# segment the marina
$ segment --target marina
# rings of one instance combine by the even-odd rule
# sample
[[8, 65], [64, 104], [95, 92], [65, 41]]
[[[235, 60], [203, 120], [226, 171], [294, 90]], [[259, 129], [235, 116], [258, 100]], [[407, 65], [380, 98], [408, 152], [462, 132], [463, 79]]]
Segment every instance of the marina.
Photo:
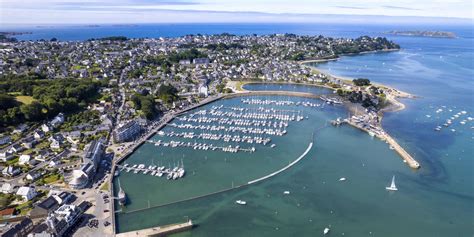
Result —
[[[141, 162], [129, 160], [116, 166], [121, 176], [151, 177], [142, 181], [155, 182], [161, 186], [161, 180], [177, 180], [186, 185], [198, 182], [203, 173], [210, 172], [201, 170], [206, 168], [196, 164], [200, 159], [206, 163], [212, 159], [214, 163], [223, 165], [236, 162], [241, 163], [241, 158], [221, 157], [217, 154], [228, 154], [234, 156], [253, 156], [263, 149], [267, 153], [272, 150], [278, 152], [281, 140], [288, 136], [293, 137], [306, 133], [308, 138], [314, 139], [314, 134], [304, 130], [300, 123], [305, 124], [310, 123], [314, 113], [324, 113], [326, 102], [322, 103], [317, 99], [313, 101], [296, 97], [291, 97], [274, 96], [270, 97], [258, 95], [247, 98], [237, 97], [228, 99], [190, 111], [185, 112], [181, 115], [167, 121], [164, 128], [159, 131], [153, 136], [144, 141], [144, 147], [154, 151], [149, 155], [141, 154]], [[311, 141], [302, 154], [294, 160], [283, 159], [279, 161], [280, 167], [264, 165], [267, 169], [261, 170], [262, 166], [251, 165], [248, 173], [255, 172], [250, 170], [258, 167], [260, 175], [244, 176], [249, 178], [236, 180], [236, 176], [227, 173], [233, 169], [225, 169], [218, 176], [217, 186], [209, 186], [206, 190], [187, 187], [187, 194], [178, 198], [172, 198], [168, 194], [161, 198], [155, 197], [153, 203], [147, 199], [144, 207], [135, 201], [120, 210], [121, 215], [133, 215], [156, 208], [163, 208], [181, 203], [216, 195], [255, 184], [278, 175], [300, 162], [311, 150], [314, 145]], [[246, 161], [249, 165], [255, 162], [260, 163], [258, 156]], [[172, 193], [179, 188], [166, 185], [167, 192]], [[202, 151], [214, 151], [203, 156], [198, 153], [193, 154], [188, 152], [199, 152]], [[129, 194], [127, 186], [127, 194], [132, 200], [137, 199], [133, 193]], [[321, 127], [317, 131], [327, 126], [327, 120], [321, 122]], [[333, 107], [343, 114], [344, 108]], [[232, 185], [224, 185], [223, 180], [228, 180]], [[188, 170], [184, 171], [184, 163], [187, 163]], [[179, 169], [183, 169], [183, 176], [178, 173]], [[171, 155], [173, 150], [179, 151], [175, 155]], [[183, 177], [186, 171], [188, 178]], [[262, 170], [267, 170], [265, 175]], [[283, 193], [288, 195], [289, 191]]]

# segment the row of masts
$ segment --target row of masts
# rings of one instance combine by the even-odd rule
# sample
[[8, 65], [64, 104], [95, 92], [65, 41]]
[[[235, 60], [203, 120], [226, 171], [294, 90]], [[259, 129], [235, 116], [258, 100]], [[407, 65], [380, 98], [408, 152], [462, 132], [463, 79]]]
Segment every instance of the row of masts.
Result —
[[236, 126], [229, 126], [229, 127], [218, 125], [194, 125], [189, 123], [183, 124], [170, 123], [169, 126], [184, 129], [202, 130], [211, 131], [222, 131], [227, 132], [249, 134], [259, 134], [264, 135], [262, 134], [281, 136], [285, 135], [287, 133], [286, 129], [282, 129], [278, 128], [279, 129], [269, 128], [258, 128], [254, 127]]
[[149, 175], [159, 177], [165, 177], [169, 180], [175, 180], [181, 178], [185, 176], [185, 171], [183, 162], [181, 159], [181, 164], [166, 167], [166, 166], [149, 165], [147, 168], [145, 164], [137, 164], [131, 165], [127, 164], [121, 165], [117, 165], [117, 166], [121, 171], [125, 169], [125, 172], [134, 172], [132, 173], [137, 174], [141, 173], [145, 175]]
[[287, 106], [295, 106], [314, 107], [318, 107], [322, 106], [322, 104], [310, 102], [311, 101], [298, 101], [298, 102], [287, 100], [274, 100], [264, 99], [266, 100], [258, 99], [241, 99], [242, 104], [257, 105], [268, 105]]
[[180, 147], [189, 147], [194, 149], [195, 150], [200, 150], [221, 151], [225, 152], [236, 153], [240, 151], [252, 153], [256, 151], [256, 148], [254, 147], [247, 148], [243, 148], [238, 145], [234, 146], [231, 145], [227, 146], [219, 146], [211, 144], [194, 142], [194, 143], [189, 142], [177, 141], [164, 142], [160, 140], [156, 141], [156, 142], [152, 140], [148, 140], [148, 142], [153, 143], [154, 143], [155, 146], [159, 146], [175, 148]]
[[245, 143], [254, 144], [253, 143], [266, 145], [271, 141], [271, 137], [249, 136], [245, 136], [247, 135], [242, 136], [238, 135], [223, 134], [207, 133], [200, 133], [196, 134], [193, 132], [183, 132], [177, 133], [173, 131], [168, 133], [161, 131], [157, 134], [161, 136], [175, 137], [179, 137], [191, 139], [216, 140], [214, 141], [220, 140], [226, 142], [241, 142]]

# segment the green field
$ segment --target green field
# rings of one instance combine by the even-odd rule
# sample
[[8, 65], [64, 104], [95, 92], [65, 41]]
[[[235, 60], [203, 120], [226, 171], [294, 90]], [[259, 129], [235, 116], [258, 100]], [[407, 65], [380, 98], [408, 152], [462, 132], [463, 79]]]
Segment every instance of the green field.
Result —
[[30, 104], [34, 101], [36, 101], [33, 97], [29, 96], [25, 96], [19, 95], [21, 96], [17, 96], [15, 97], [17, 101], [22, 103], [25, 104]]

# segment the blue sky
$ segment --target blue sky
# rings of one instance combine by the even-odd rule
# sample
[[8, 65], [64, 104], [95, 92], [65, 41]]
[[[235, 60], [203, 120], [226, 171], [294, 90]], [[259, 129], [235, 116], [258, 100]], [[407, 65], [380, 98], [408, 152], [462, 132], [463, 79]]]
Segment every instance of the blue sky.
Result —
[[[316, 0], [234, 0], [228, 1], [206, 0], [57, 0], [0, 0], [0, 24], [68, 24], [135, 23], [186, 22], [301, 22], [324, 21], [327, 14], [335, 14], [363, 16], [391, 16], [396, 18], [409, 16], [428, 17], [461, 18], [473, 19], [473, 5], [472, 0], [339, 0], [320, 1]], [[343, 16], [335, 19], [344, 20]]]

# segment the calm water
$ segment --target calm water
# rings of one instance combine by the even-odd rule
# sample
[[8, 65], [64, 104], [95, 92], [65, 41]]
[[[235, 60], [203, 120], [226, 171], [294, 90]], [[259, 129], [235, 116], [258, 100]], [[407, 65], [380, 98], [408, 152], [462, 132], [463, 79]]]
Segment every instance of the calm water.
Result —
[[243, 85], [243, 89], [255, 91], [274, 91], [283, 90], [297, 92], [301, 92], [317, 94], [333, 94], [333, 90], [328, 89], [326, 88], [314, 86], [309, 86], [297, 84], [289, 85], [280, 84], [262, 83], [255, 83], [251, 84], [247, 84]]
[[[130, 37], [167, 37], [200, 33], [209, 34], [227, 32], [237, 34], [295, 33], [309, 35], [326, 35], [340, 37], [356, 37], [362, 35], [381, 36], [383, 31], [396, 29], [419, 29], [452, 31], [459, 35], [458, 39], [443, 39], [388, 36], [403, 48], [400, 52], [369, 54], [360, 56], [344, 57], [337, 61], [316, 65], [322, 70], [344, 77], [363, 77], [396, 87], [419, 96], [412, 100], [404, 100], [407, 106], [405, 110], [384, 115], [383, 126], [423, 165], [419, 171], [411, 171], [386, 144], [350, 127], [328, 127], [317, 132], [315, 145], [305, 159], [284, 173], [258, 184], [226, 193], [146, 211], [117, 215], [118, 230], [122, 232], [147, 227], [183, 221], [190, 217], [200, 226], [179, 236], [319, 236], [325, 227], [331, 226], [331, 236], [366, 236], [472, 236], [474, 232], [474, 176], [473, 121], [467, 121], [464, 125], [459, 122], [474, 115], [474, 49], [473, 26], [418, 26], [315, 24], [176, 24], [128, 26], [105, 26], [94, 28], [77, 27], [17, 28], [13, 30], [34, 32], [18, 37], [25, 40], [57, 37], [63, 40], [78, 40], [115, 35], [124, 35]], [[325, 121], [346, 114], [341, 107], [327, 107], [322, 109], [301, 108], [310, 119], [291, 125], [288, 129], [289, 134], [274, 141], [277, 145], [275, 149], [257, 147], [255, 154], [236, 154], [196, 151], [185, 148], [168, 150], [147, 144], [129, 159], [127, 163], [153, 162], [175, 163], [183, 159], [188, 172], [186, 178], [170, 183], [158, 178], [122, 173], [119, 179], [130, 197], [129, 210], [160, 204], [230, 187], [242, 183], [285, 165], [304, 151], [314, 129], [324, 125]], [[433, 128], [464, 109], [465, 113], [453, 120], [453, 125], [436, 133]], [[385, 189], [392, 175], [396, 175], [399, 192], [389, 194]], [[233, 204], [236, 199], [244, 199], [249, 205], [241, 206]], [[216, 102], [218, 104], [239, 104], [237, 99]], [[339, 177], [347, 177], [347, 182], [338, 182]], [[291, 195], [283, 195], [284, 190], [289, 190]]]

